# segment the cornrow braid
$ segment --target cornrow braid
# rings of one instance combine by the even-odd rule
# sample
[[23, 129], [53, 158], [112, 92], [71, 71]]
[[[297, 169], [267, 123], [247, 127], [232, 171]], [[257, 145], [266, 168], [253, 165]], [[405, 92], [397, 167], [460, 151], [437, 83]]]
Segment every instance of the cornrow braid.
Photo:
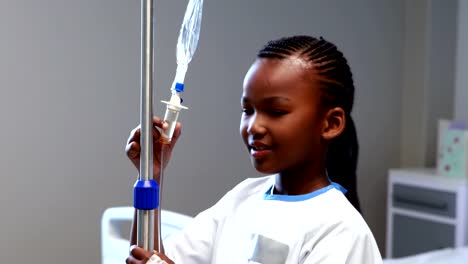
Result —
[[283, 38], [278, 40], [270, 41], [265, 46], [261, 51], [256, 55], [261, 58], [274, 58], [283, 59], [288, 57], [296, 53], [300, 50], [303, 50], [308, 47], [308, 41], [298, 36], [296, 36], [289, 38]]
[[328, 150], [326, 160], [326, 167], [328, 175], [331, 180], [340, 184], [348, 190], [346, 196], [359, 212], [360, 208], [357, 192], [357, 175], [356, 175], [358, 156], [358, 140], [354, 123], [350, 115], [351, 113], [354, 101], [354, 85], [352, 73], [347, 61], [342, 52], [333, 44], [327, 41], [321, 37], [317, 38], [309, 36], [299, 35], [270, 41], [258, 52], [257, 57], [262, 58], [266, 58], [285, 59], [293, 56], [297, 56], [310, 64], [315, 71], [320, 76], [322, 105], [327, 108], [340, 107], [346, 112], [346, 125], [345, 129], [341, 135], [331, 141]]

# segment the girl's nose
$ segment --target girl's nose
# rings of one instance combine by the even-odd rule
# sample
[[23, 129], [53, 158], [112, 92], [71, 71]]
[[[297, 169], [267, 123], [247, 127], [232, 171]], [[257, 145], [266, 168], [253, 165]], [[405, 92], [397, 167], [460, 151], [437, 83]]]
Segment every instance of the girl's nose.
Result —
[[256, 113], [250, 118], [247, 129], [248, 134], [253, 135], [262, 135], [266, 133], [267, 131], [266, 127], [265, 126], [264, 121], [261, 116]]

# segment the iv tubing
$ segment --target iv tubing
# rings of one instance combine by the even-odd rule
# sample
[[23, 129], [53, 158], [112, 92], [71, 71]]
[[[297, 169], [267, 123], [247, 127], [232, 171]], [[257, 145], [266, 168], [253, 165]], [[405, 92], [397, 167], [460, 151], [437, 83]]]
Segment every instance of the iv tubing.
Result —
[[[164, 161], [164, 148], [167, 146], [164, 144], [162, 144], [161, 148], [160, 161], [161, 165], [160, 166], [160, 173], [159, 186], [161, 186], [161, 188], [159, 188], [159, 193], [158, 195], [159, 203], [161, 203], [162, 197], [162, 191], [164, 171], [163, 167]], [[161, 237], [162, 232], [161, 225], [161, 206], [158, 206], [157, 211], [158, 209], [158, 224], [157, 228], [158, 232], [158, 252], [163, 252], [163, 246]]]

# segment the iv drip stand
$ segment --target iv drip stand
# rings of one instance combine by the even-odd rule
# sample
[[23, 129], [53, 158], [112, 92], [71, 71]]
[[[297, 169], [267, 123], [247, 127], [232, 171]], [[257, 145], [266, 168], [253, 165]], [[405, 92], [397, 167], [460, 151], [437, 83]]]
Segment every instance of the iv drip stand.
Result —
[[137, 245], [148, 251], [154, 251], [154, 215], [155, 211], [159, 206], [159, 185], [153, 178], [153, 168], [152, 164], [153, 160], [153, 140], [152, 136], [153, 124], [153, 106], [152, 102], [153, 96], [152, 90], [153, 84], [153, 25], [153, 0], [141, 0], [141, 78], [140, 83], [141, 87], [140, 102], [140, 116], [141, 132], [140, 143], [141, 147], [140, 162], [140, 174], [138, 179], [134, 186], [134, 206], [137, 211]]

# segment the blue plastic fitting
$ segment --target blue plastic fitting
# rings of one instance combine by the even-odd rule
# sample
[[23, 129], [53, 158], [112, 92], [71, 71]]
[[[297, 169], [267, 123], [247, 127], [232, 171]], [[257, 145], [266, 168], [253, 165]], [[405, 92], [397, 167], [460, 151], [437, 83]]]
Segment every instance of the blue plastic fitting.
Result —
[[134, 208], [141, 210], [151, 210], [155, 209], [159, 207], [159, 184], [154, 180], [137, 180], [134, 186]]
[[175, 86], [175, 91], [178, 92], [184, 92], [184, 84], [182, 83], [176, 83]]

